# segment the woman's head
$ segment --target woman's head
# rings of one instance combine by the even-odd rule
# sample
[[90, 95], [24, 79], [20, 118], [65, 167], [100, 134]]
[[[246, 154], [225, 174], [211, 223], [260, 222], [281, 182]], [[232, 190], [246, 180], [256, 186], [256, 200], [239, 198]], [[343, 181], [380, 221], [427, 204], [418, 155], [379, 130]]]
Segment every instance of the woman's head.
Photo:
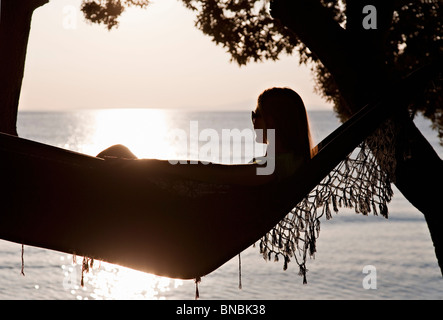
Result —
[[303, 102], [299, 95], [291, 89], [287, 88], [279, 88], [275, 87], [264, 91], [258, 98], [257, 107], [253, 114], [254, 127], [257, 129], [263, 129], [265, 133], [267, 129], [275, 129], [276, 146], [279, 143], [279, 147], [287, 152], [292, 152], [298, 155], [306, 156], [307, 159], [310, 159], [312, 155], [312, 149], [310, 131], [306, 110]]

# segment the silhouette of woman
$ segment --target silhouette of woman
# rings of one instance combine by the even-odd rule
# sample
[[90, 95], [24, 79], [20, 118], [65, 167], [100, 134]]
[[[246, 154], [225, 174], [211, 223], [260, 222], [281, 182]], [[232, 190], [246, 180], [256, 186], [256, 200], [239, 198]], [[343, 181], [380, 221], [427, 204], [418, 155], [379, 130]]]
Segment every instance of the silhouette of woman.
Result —
[[[312, 147], [312, 143], [306, 110], [303, 102], [299, 95], [291, 89], [274, 87], [266, 90], [258, 97], [257, 106], [252, 113], [252, 122], [257, 134], [257, 142], [267, 144], [267, 152], [265, 156], [256, 158], [249, 164], [239, 165], [205, 164], [201, 163], [189, 165], [173, 165], [166, 160], [150, 159], [144, 159], [139, 161], [149, 161], [150, 165], [155, 166], [156, 173], [172, 173], [199, 180], [216, 183], [234, 183], [244, 185], [257, 185], [269, 182], [274, 179], [280, 180], [292, 174], [301, 165], [310, 160], [316, 151]], [[114, 145], [98, 154], [97, 157], [108, 159], [129, 159], [134, 160], [138, 158], [124, 145]], [[266, 164], [274, 163], [274, 169], [268, 174], [257, 174], [257, 168], [262, 168]]]
[[[299, 165], [310, 160], [315, 155], [316, 151], [313, 146], [307, 113], [303, 102], [301, 98], [296, 92], [291, 89], [274, 87], [266, 90], [258, 97], [257, 107], [252, 113], [252, 118], [254, 129], [263, 131], [263, 142], [268, 143], [268, 149], [274, 150], [276, 175], [281, 178], [291, 175]], [[275, 135], [274, 139], [266, 139], [270, 129], [274, 131]], [[268, 154], [264, 157], [255, 159], [255, 163], [259, 163], [263, 158], [273, 157]]]

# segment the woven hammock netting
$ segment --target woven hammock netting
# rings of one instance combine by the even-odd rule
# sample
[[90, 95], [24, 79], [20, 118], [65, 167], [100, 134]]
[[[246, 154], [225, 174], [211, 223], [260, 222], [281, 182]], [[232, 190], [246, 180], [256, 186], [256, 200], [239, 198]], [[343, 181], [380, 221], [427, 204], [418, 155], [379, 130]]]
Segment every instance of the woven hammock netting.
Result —
[[371, 213], [388, 218], [388, 205], [393, 195], [391, 184], [394, 180], [395, 162], [395, 127], [389, 119], [335, 167], [318, 185], [271, 230], [259, 241], [260, 252], [266, 260], [283, 261], [283, 269], [286, 270], [290, 261], [294, 259], [299, 267], [299, 273], [303, 278], [303, 283], [307, 283], [307, 270], [306, 265], [307, 257], [313, 258], [316, 252], [316, 242], [320, 233], [321, 218], [328, 220], [332, 218], [332, 212], [338, 213], [340, 208], [353, 208], [356, 213], [367, 215]]

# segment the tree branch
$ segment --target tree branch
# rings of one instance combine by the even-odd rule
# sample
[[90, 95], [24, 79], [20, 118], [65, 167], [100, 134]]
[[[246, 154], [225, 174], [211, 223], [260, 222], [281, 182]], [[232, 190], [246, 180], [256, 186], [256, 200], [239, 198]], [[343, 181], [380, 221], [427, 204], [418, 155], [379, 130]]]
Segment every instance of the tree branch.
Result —
[[273, 0], [271, 3], [271, 14], [273, 18], [280, 20], [280, 22], [291, 30], [322, 62], [329, 71], [333, 74], [335, 78], [348, 77], [347, 72], [341, 68], [347, 64], [346, 56], [342, 53], [350, 51], [348, 48], [349, 44], [348, 37], [345, 30], [334, 20], [330, 12], [320, 4], [319, 0]]
[[385, 63], [384, 38], [392, 20], [393, 4], [392, 0], [373, 0], [377, 9], [377, 14], [380, 18], [378, 30], [367, 30], [363, 28], [362, 23], [364, 16], [362, 9], [366, 3], [361, 0], [347, 0], [347, 30], [343, 29], [334, 19], [330, 11], [321, 4], [319, 0], [273, 0], [271, 4], [271, 15], [292, 31], [320, 60], [333, 77], [343, 98], [343, 103], [348, 114], [353, 114], [377, 95], [391, 82]]
[[32, 2], [34, 9], [35, 9], [48, 3], [50, 1], [48, 0], [32, 0]]
[[[360, 71], [366, 74], [370, 73], [377, 74], [380, 79], [378, 87], [373, 90], [378, 90], [391, 84], [393, 79], [390, 78], [386, 63], [386, 43], [388, 34], [392, 24], [394, 8], [394, 0], [348, 0], [346, 3], [346, 31], [353, 44], [351, 51], [351, 59], [356, 58], [360, 61], [366, 61], [361, 66]], [[373, 6], [376, 10], [376, 29], [365, 29], [362, 22], [365, 17], [363, 10], [369, 4]], [[352, 62], [358, 63], [356, 60]]]

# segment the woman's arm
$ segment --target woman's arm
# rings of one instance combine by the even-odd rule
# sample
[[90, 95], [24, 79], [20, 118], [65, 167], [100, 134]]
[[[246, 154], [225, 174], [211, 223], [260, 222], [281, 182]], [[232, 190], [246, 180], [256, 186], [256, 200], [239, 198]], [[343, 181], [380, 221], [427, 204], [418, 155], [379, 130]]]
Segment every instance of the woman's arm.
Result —
[[252, 186], [264, 184], [270, 182], [275, 178], [274, 174], [260, 174], [259, 168], [264, 166], [255, 163], [249, 164], [237, 164], [233, 165], [212, 163], [205, 163], [192, 161], [176, 161], [153, 159], [144, 159], [136, 160], [137, 158], [129, 149], [122, 145], [115, 145], [99, 153], [98, 157], [108, 159], [135, 160], [137, 164], [141, 165], [148, 169], [152, 175], [165, 175], [172, 174], [179, 175], [185, 178], [211, 183], [223, 183]]
[[270, 182], [275, 178], [274, 174], [266, 175], [261, 175], [257, 173], [257, 169], [261, 166], [257, 164], [237, 164], [233, 165], [212, 163], [204, 164], [200, 162], [196, 163], [183, 163], [171, 164], [168, 160], [148, 159], [136, 160], [136, 162], [142, 162], [147, 166], [152, 166], [152, 171], [159, 175], [166, 174], [172, 174], [179, 175], [185, 178], [212, 183], [223, 183], [243, 185], [254, 186], [264, 184]]

